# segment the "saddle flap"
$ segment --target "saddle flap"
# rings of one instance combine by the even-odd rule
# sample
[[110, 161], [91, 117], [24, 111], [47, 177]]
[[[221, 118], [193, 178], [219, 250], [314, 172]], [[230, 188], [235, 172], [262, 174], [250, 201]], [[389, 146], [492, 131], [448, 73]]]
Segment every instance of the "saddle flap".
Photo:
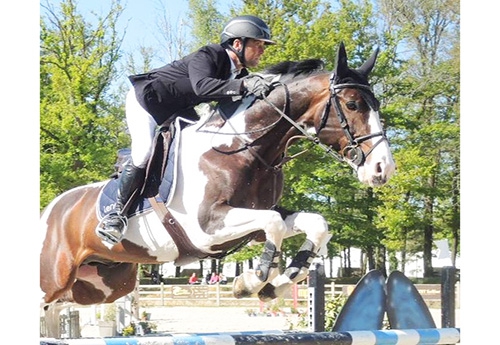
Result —
[[145, 183], [141, 192], [142, 195], [147, 198], [158, 194], [158, 190], [163, 178], [167, 164], [170, 146], [173, 136], [174, 138], [175, 125], [160, 127], [160, 128], [155, 135], [152, 153], [146, 168], [146, 172]]

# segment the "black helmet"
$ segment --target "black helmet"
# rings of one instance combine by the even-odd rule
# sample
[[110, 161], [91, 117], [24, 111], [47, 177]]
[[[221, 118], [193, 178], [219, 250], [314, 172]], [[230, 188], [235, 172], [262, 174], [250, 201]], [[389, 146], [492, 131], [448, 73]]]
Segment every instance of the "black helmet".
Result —
[[250, 15], [245, 15], [241, 16], [238, 16], [230, 20], [225, 26], [221, 35], [221, 44], [225, 44], [228, 40], [236, 38], [250, 38], [263, 41], [267, 44], [276, 44], [276, 42], [271, 40], [271, 36], [270, 29], [264, 21], [257, 17]]

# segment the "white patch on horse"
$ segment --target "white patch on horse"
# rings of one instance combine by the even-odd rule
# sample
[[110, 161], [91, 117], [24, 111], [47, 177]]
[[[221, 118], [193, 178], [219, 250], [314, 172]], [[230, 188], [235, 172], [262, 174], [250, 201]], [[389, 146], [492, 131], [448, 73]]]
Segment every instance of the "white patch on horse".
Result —
[[155, 212], [150, 211], [139, 216], [133, 217], [129, 220], [129, 226], [124, 238], [142, 247], [148, 248], [148, 255], [156, 257], [158, 261], [165, 262], [170, 262], [175, 260], [179, 256], [178, 249], [172, 241], [170, 236], [158, 217]]
[[217, 133], [212, 137], [211, 144], [213, 147], [226, 146], [231, 146], [235, 137], [238, 136], [242, 141], [249, 142], [250, 140], [245, 133], [247, 132], [245, 116], [245, 112], [254, 100], [254, 96], [251, 97], [247, 97], [242, 100], [242, 102], [235, 112]]
[[[384, 183], [388, 180], [395, 170], [395, 166], [389, 146], [388, 141], [383, 139], [380, 135], [372, 138], [370, 140], [371, 145], [375, 147], [369, 155], [364, 165], [357, 170], [359, 180], [367, 182], [371, 186], [379, 185], [379, 184]], [[378, 112], [372, 109], [369, 116], [368, 123], [370, 127], [370, 133], [372, 134], [384, 132], [383, 131]], [[378, 179], [379, 176], [385, 176], [384, 182]]]

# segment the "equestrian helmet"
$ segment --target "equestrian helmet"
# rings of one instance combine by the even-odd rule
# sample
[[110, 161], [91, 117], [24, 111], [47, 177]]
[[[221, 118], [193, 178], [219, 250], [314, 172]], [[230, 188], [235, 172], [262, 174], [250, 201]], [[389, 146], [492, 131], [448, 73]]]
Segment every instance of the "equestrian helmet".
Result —
[[276, 42], [270, 39], [271, 37], [271, 33], [269, 28], [263, 20], [255, 16], [249, 15], [245, 15], [241, 16], [238, 16], [230, 20], [225, 26], [221, 35], [221, 44], [223, 44], [234, 38], [250, 38], [263, 41], [267, 44], [276, 44]]

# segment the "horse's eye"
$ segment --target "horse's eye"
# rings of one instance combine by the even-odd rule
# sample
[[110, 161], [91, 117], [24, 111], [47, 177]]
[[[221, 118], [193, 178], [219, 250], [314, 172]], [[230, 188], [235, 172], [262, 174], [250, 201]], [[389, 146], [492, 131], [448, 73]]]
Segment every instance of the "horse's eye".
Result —
[[357, 105], [355, 101], [350, 101], [346, 103], [346, 107], [350, 110], [357, 110]]

